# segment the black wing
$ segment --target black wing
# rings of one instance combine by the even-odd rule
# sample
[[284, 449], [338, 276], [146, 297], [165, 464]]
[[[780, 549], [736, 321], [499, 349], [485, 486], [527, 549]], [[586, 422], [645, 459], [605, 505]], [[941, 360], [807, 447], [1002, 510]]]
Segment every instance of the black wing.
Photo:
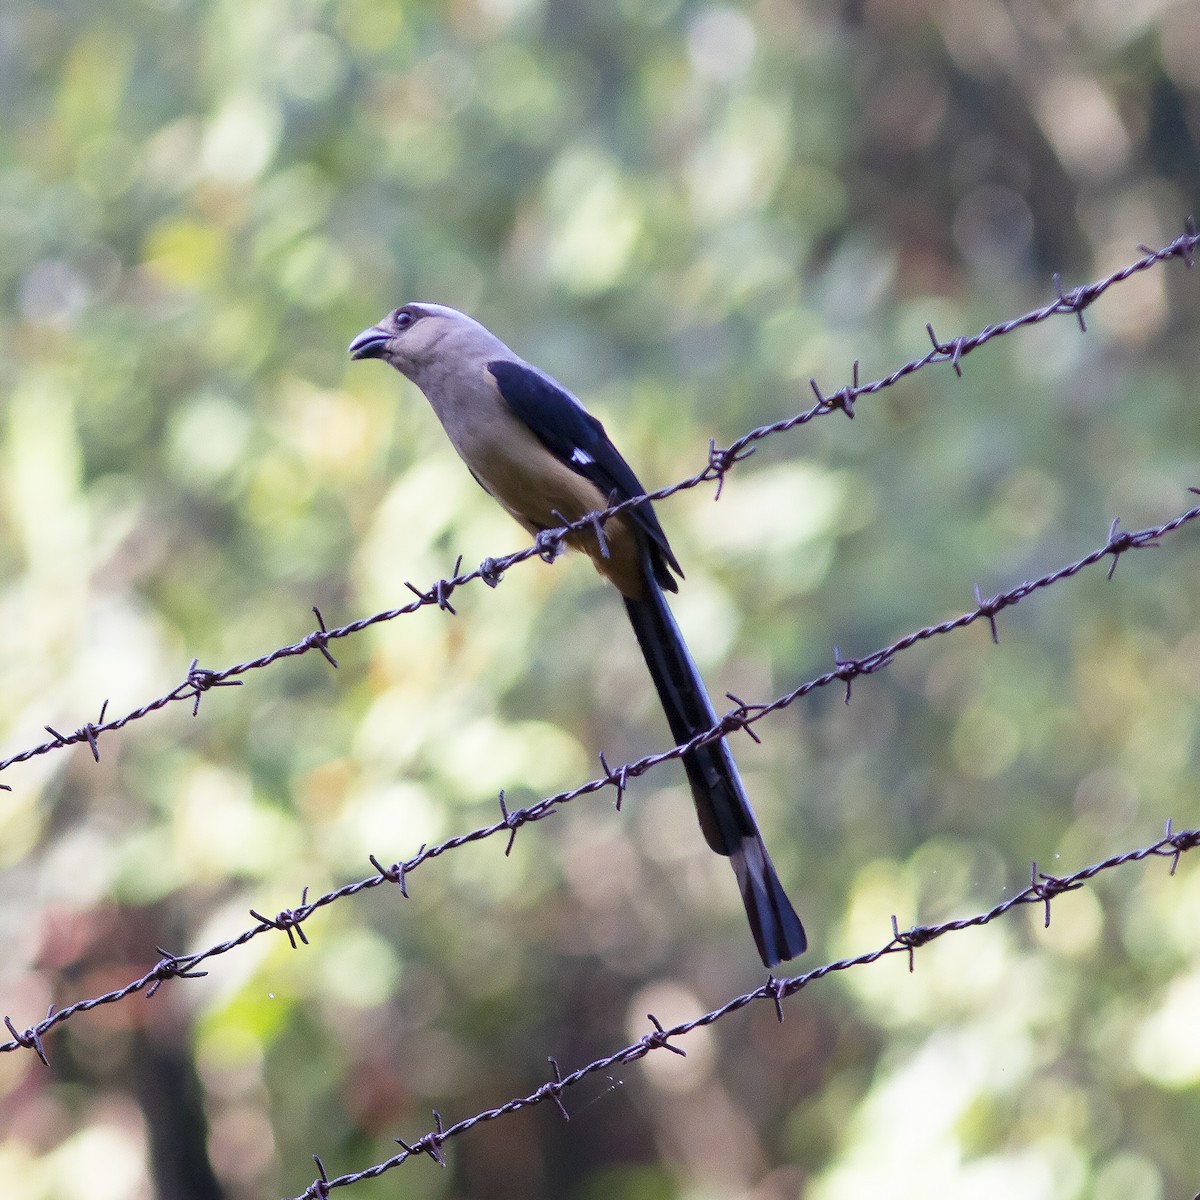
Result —
[[[554, 456], [593, 483], [607, 496], [619, 501], [645, 494], [645, 489], [608, 437], [601, 422], [583, 408], [576, 398], [545, 374], [527, 364], [508, 360], [497, 360], [487, 364], [504, 400]], [[648, 502], [630, 510], [630, 516], [648, 539], [654, 574], [661, 586], [676, 590], [668, 568], [683, 576], [652, 506]]]

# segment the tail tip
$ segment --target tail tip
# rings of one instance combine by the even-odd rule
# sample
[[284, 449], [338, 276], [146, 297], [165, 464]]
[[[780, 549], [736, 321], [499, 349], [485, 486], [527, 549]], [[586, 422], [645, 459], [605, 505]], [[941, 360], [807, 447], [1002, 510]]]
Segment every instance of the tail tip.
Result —
[[784, 919], [774, 929], [775, 936], [769, 942], [757, 936], [759, 931], [755, 930], [760, 955], [765, 966], [769, 969], [799, 956], [807, 950], [808, 944], [806, 933], [801, 922], [789, 905], [787, 913], [779, 915]]

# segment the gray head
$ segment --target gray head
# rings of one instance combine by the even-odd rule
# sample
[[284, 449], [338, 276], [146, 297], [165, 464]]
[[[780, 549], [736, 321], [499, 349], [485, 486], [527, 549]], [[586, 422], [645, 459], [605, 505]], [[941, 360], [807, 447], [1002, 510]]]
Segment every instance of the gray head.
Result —
[[433, 303], [411, 303], [393, 311], [375, 325], [361, 332], [348, 347], [352, 359], [380, 358], [419, 385], [432, 369], [513, 356], [511, 351], [482, 325], [459, 310]]

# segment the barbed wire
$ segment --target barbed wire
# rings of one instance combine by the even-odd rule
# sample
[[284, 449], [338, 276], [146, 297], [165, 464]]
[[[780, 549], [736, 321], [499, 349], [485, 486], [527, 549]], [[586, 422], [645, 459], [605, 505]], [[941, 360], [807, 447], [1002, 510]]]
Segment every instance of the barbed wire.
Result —
[[963, 358], [992, 340], [1059, 315], [1075, 315], [1082, 331], [1088, 331], [1083, 312], [1110, 288], [1163, 262], [1180, 258], [1190, 270], [1200, 247], [1200, 233], [1190, 217], [1182, 234], [1158, 250], [1142, 246], [1143, 256], [1105, 277], [1064, 292], [1060, 275], [1054, 275], [1055, 301], [975, 333], [941, 341], [930, 324], [925, 325], [932, 347], [882, 378], [860, 384], [858, 360], [852, 364], [852, 383], [827, 396], [813, 378], [809, 382], [817, 401], [809, 408], [789, 417], [750, 430], [722, 449], [710, 440], [708, 460], [700, 472], [640, 497], [634, 497], [555, 529], [544, 531], [527, 547], [503, 556], [489, 558], [464, 573], [460, 556], [450, 577], [440, 579], [424, 590], [406, 581], [414, 601], [329, 629], [319, 609], [312, 608], [319, 627], [298, 640], [258, 657], [220, 669], [202, 668], [194, 658], [183, 681], [164, 694], [116, 718], [106, 720], [108, 701], [104, 700], [97, 718], [65, 735], [49, 724], [43, 726], [52, 738], [0, 760], [0, 772], [33, 758], [78, 744], [86, 744], [98, 763], [100, 738], [176, 703], [190, 701], [195, 717], [203, 694], [215, 688], [242, 686], [242, 676], [286, 659], [317, 651], [335, 668], [337, 663], [329, 648], [331, 643], [432, 605], [454, 614], [450, 598], [460, 588], [478, 579], [495, 588], [509, 569], [536, 556], [549, 560], [561, 553], [570, 535], [591, 530], [598, 534], [606, 521], [641, 504], [660, 500], [713, 481], [719, 498], [727, 471], [753, 454], [758, 442], [838, 411], [852, 419], [857, 400], [881, 392], [929, 365], [948, 362], [960, 377]]
[[[843, 659], [835, 647], [833, 668], [768, 702], [752, 705], [729, 693], [733, 706], [714, 726], [669, 749], [612, 767], [601, 753], [602, 774], [575, 787], [511, 811], [499, 793], [500, 819], [432, 846], [422, 845], [413, 857], [386, 865], [370, 855], [375, 873], [310, 900], [307, 886], [298, 906], [268, 916], [251, 908], [256, 925], [196, 953], [178, 955], [158, 946], [159, 959], [149, 971], [117, 989], [56, 1009], [52, 1004], [42, 1021], [21, 1030], [7, 1014], [3, 1019], [12, 1040], [0, 1044], [0, 1052], [28, 1049], [48, 1066], [44, 1037], [56, 1026], [80, 1014], [140, 993], [152, 997], [166, 980], [203, 978], [207, 963], [268, 932], [285, 932], [293, 949], [309, 941], [303, 925], [319, 909], [390, 882], [407, 898], [407, 875], [426, 862], [466, 845], [505, 834], [507, 855], [521, 826], [541, 820], [577, 798], [612, 789], [619, 809], [630, 780], [741, 729], [757, 740], [753, 725], [817, 690], [841, 682], [849, 703], [853, 681], [888, 667], [898, 655], [924, 641], [986, 620], [993, 642], [998, 641], [997, 617], [1004, 610], [1109, 558], [1109, 579], [1123, 553], [1150, 546], [1200, 517], [1200, 504], [1162, 524], [1137, 531], [1122, 531], [1114, 519], [1104, 543], [1074, 562], [987, 598], [976, 585], [974, 607], [958, 616], [920, 628], [861, 658]], [[511, 567], [535, 557], [554, 559], [572, 534], [592, 530], [600, 538], [603, 522], [629, 509], [711, 482], [720, 496], [726, 473], [754, 453], [758, 442], [839, 410], [852, 419], [858, 399], [876, 394], [934, 363], [948, 363], [961, 376], [964, 357], [993, 339], [1059, 315], [1074, 314], [1085, 333], [1084, 310], [1111, 287], [1173, 258], [1192, 267], [1200, 237], [1190, 219], [1182, 236], [1104, 278], [1066, 293], [1055, 275], [1056, 299], [1046, 306], [944, 343], [927, 324], [931, 348], [886, 376], [860, 384], [858, 361], [852, 366], [852, 383], [827, 396], [813, 379], [814, 405], [785, 419], [752, 429], [722, 449], [710, 441], [707, 463], [693, 476], [541, 534], [531, 545], [463, 572], [460, 557], [452, 574], [423, 589], [407, 582], [413, 601], [331, 629], [315, 607], [317, 628], [298, 641], [221, 670], [209, 670], [193, 660], [184, 681], [158, 698], [109, 721], [107, 700], [96, 718], [66, 735], [47, 724], [51, 739], [0, 761], [0, 771], [46, 753], [85, 743], [99, 762], [99, 738], [177, 702], [190, 700], [194, 717], [207, 690], [244, 685], [243, 676], [287, 658], [318, 652], [336, 668], [331, 643], [431, 605], [453, 613], [452, 596], [458, 588], [479, 580], [494, 588]], [[893, 915], [891, 938], [876, 950], [826, 964], [790, 979], [768, 975], [764, 984], [696, 1017], [668, 1028], [648, 1013], [651, 1030], [632, 1044], [563, 1075], [555, 1058], [548, 1058], [554, 1075], [529, 1093], [446, 1126], [435, 1110], [433, 1127], [411, 1143], [396, 1137], [401, 1152], [366, 1168], [331, 1178], [316, 1154], [317, 1176], [296, 1200], [325, 1200], [333, 1190], [381, 1176], [413, 1158], [426, 1155], [445, 1167], [444, 1145], [477, 1125], [551, 1100], [567, 1120], [564, 1094], [587, 1078], [631, 1064], [660, 1049], [684, 1055], [677, 1041], [760, 1000], [770, 1000], [782, 1022], [785, 1000], [832, 973], [867, 966], [891, 954], [908, 953], [911, 971], [916, 950], [942, 936], [991, 922], [1021, 905], [1043, 903], [1048, 927], [1054, 898], [1082, 887], [1103, 872], [1151, 857], [1170, 857], [1172, 875], [1182, 854], [1200, 845], [1200, 829], [1174, 831], [1169, 821], [1164, 836], [1149, 846], [1123, 852], [1064, 877], [1041, 874], [1034, 863], [1028, 887], [986, 911], [967, 918], [902, 930]]]
[[834, 973], [867, 966], [893, 954], [907, 954], [910, 973], [914, 970], [916, 950], [944, 936], [988, 924], [1023, 905], [1044, 904], [1044, 928], [1050, 925], [1052, 900], [1068, 892], [1076, 891], [1102, 873], [1151, 857], [1171, 858], [1170, 874], [1174, 875], [1181, 855], [1200, 846], [1200, 829], [1174, 830], [1169, 819], [1163, 836], [1150, 845], [1118, 854], [1062, 877], [1039, 872], [1036, 861], [1032, 865], [1029, 883], [1024, 889], [987, 910], [970, 917], [901, 930], [896, 916], [892, 915], [892, 937], [873, 951], [827, 963], [799, 976], [782, 979], [769, 974], [764, 984], [698, 1016], [666, 1028], [653, 1014], [646, 1014], [652, 1030], [625, 1047], [562, 1076], [557, 1059], [548, 1058], [554, 1076], [530, 1092], [447, 1126], [435, 1109], [434, 1127], [412, 1142], [396, 1137], [401, 1152], [364, 1169], [330, 1178], [320, 1157], [314, 1154], [319, 1176], [295, 1200], [326, 1200], [332, 1190], [378, 1177], [423, 1154], [445, 1167], [444, 1144], [479, 1125], [552, 1100], [565, 1120], [570, 1120], [562, 1095], [588, 1077], [636, 1062], [660, 1048], [685, 1057], [687, 1053], [674, 1042], [698, 1028], [709, 1026], [755, 1002], [770, 1001], [781, 1024], [784, 1018], [783, 1001]]
[[1137, 531], [1119, 531], [1117, 521], [1111, 523], [1106, 542], [1074, 562], [985, 599], [976, 585], [976, 607], [952, 618], [922, 627], [863, 657], [845, 660], [835, 651], [835, 667], [764, 704], [750, 704], [729, 693], [734, 706], [713, 726], [678, 745], [611, 768], [601, 753], [602, 774], [574, 788], [546, 797], [527, 807], [509, 810], [502, 791], [499, 796], [500, 820], [431, 846], [422, 846], [413, 857], [385, 866], [372, 854], [373, 875], [331, 890], [310, 901], [305, 887], [299, 906], [267, 916], [251, 908], [257, 924], [200, 952], [178, 956], [157, 946], [161, 958], [150, 971], [119, 988], [56, 1010], [53, 1005], [41, 1021], [21, 1032], [8, 1015], [3, 1019], [13, 1039], [0, 1045], [0, 1053], [29, 1048], [46, 1064], [43, 1036], [74, 1016], [143, 992], [152, 997], [164, 981], [172, 978], [195, 979], [208, 973], [197, 968], [269, 931], [285, 932], [293, 948], [308, 942], [302, 924], [318, 910], [384, 883], [396, 884], [407, 899], [407, 876], [422, 864], [460, 847], [507, 833], [506, 856], [520, 827], [552, 815], [558, 808], [577, 799], [612, 787], [619, 810], [629, 781], [740, 729], [758, 740], [752, 726], [816, 690], [843, 682], [849, 702], [853, 680], [885, 669], [901, 653], [929, 639], [963, 629], [981, 620], [988, 623], [993, 642], [998, 642], [997, 615], [1036, 592], [1049, 588], [1110, 557], [1112, 561], [1107, 575], [1110, 579], [1121, 555], [1135, 549], [1157, 546], [1163, 538], [1200, 517], [1200, 504], [1162, 524]]

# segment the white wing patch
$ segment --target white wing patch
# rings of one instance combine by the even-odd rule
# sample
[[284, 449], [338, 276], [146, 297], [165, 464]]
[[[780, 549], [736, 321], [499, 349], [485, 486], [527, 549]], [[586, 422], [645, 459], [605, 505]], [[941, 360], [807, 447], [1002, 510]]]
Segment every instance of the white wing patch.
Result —
[[578, 465], [583, 466], [593, 465], [595, 461], [592, 456], [582, 449], [577, 447], [572, 452], [571, 456], [571, 461]]

